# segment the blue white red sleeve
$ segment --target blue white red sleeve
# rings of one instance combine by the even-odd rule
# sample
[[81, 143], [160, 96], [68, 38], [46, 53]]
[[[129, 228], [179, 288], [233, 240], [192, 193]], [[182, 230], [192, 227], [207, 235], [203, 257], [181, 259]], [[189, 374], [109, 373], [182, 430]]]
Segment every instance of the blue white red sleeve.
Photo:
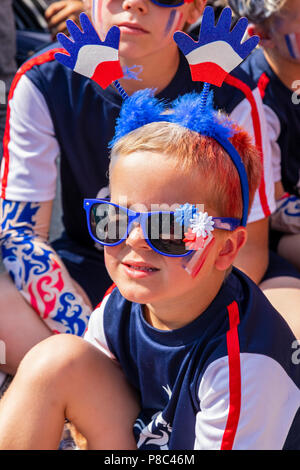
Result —
[[91, 312], [91, 308], [85, 301], [74, 285], [67, 270], [59, 257], [51, 247], [47, 241], [52, 205], [52, 201], [40, 203], [34, 202], [9, 201], [5, 199], [0, 199], [0, 242], [3, 264], [18, 290], [25, 300], [54, 333], [70, 333], [80, 336], [84, 334]]
[[102, 352], [112, 359], [116, 359], [110, 350], [108, 346], [105, 334], [104, 323], [104, 313], [105, 307], [110, 295], [106, 295], [103, 299], [101, 303], [92, 313], [89, 320], [87, 331], [85, 332], [84, 339], [93, 345]]
[[259, 123], [255, 122], [251, 114], [251, 107], [248, 99], [242, 100], [234, 109], [230, 115], [231, 119], [246, 130], [253, 138], [253, 143], [255, 143], [255, 125], [259, 126], [262, 139], [263, 165], [262, 184], [255, 194], [253, 203], [248, 218], [248, 223], [255, 222], [264, 218], [274, 212], [276, 208], [274, 192], [274, 186], [273, 165], [272, 158], [273, 158], [267, 121], [266, 120], [265, 110], [258, 88], [256, 88], [252, 93], [255, 100], [259, 116]]
[[198, 389], [198, 393], [201, 409], [197, 414], [195, 432], [196, 439], [194, 448], [200, 450], [277, 450], [282, 449], [296, 414], [300, 406], [300, 390], [279, 363], [270, 357], [261, 354], [249, 353], [240, 353], [240, 380], [234, 380], [233, 373], [229, 382], [229, 360], [227, 356], [221, 358], [210, 364], [203, 375]]
[[8, 144], [8, 154], [1, 161], [1, 176], [6, 175], [2, 180], [2, 195], [5, 199], [17, 201], [34, 201], [39, 202], [53, 200], [55, 196], [57, 172], [56, 161], [59, 154], [59, 146], [56, 139], [53, 125], [45, 99], [41, 93], [25, 74], [20, 79], [9, 102], [10, 114], [6, 126], [9, 139]]

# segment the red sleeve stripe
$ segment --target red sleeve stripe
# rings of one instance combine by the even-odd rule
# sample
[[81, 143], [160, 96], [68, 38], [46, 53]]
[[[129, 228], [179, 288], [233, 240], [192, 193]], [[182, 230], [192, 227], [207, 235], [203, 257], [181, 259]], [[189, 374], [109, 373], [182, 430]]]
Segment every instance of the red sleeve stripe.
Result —
[[260, 122], [259, 115], [256, 103], [252, 91], [249, 86], [237, 78], [230, 75], [226, 75], [225, 82], [230, 85], [238, 89], [243, 92], [250, 104], [255, 138], [255, 142], [261, 156], [262, 168], [262, 176], [259, 188], [259, 195], [261, 204], [265, 217], [268, 217], [271, 213], [268, 203], [266, 195], [264, 169], [263, 160], [264, 162], [262, 139]]
[[95, 308], [97, 308], [95, 309], [99, 308], [104, 298], [111, 293], [116, 286], [116, 285], [114, 282], [107, 290], [104, 295], [103, 298]]
[[258, 81], [258, 88], [260, 92], [262, 99], [264, 98], [266, 89], [270, 81], [269, 77], [264, 73], [260, 76], [260, 77]]
[[223, 436], [221, 447], [221, 450], [232, 450], [233, 445], [239, 420], [241, 404], [241, 379], [240, 356], [239, 340], [238, 336], [239, 312], [237, 303], [235, 301], [227, 307], [229, 318], [230, 329], [227, 333], [227, 344], [229, 368], [229, 411], [225, 430]]
[[48, 51], [27, 61], [20, 67], [15, 76], [10, 89], [8, 97], [7, 113], [6, 122], [6, 126], [4, 135], [3, 140], [3, 160], [4, 168], [2, 180], [1, 198], [5, 199], [9, 167], [9, 152], [8, 147], [10, 139], [10, 101], [12, 98], [19, 81], [24, 74], [36, 65], [40, 65], [47, 62], [54, 60], [54, 54], [57, 52], [66, 52], [61, 48], [56, 48]]

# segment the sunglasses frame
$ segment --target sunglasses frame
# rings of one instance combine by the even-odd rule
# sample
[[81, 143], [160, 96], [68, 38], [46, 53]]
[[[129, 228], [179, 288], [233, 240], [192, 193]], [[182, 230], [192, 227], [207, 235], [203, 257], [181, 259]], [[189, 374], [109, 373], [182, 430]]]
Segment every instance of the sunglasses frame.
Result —
[[[149, 216], [157, 214], [175, 214], [171, 211], [139, 212], [133, 211], [127, 208], [111, 202], [109, 199], [84, 199], [84, 208], [86, 212], [89, 232], [94, 241], [104, 246], [116, 246], [124, 242], [128, 237], [132, 224], [138, 222], [142, 229], [144, 238], [151, 249], [164, 256], [173, 257], [184, 257], [192, 253], [194, 250], [189, 250], [183, 254], [169, 254], [163, 252], [159, 250], [153, 245], [148, 237], [146, 226], [146, 223], [149, 217]], [[123, 238], [114, 243], [106, 243], [99, 240], [93, 235], [90, 222], [90, 212], [93, 205], [98, 203], [108, 204], [121, 209], [127, 213], [128, 220], [127, 229], [125, 233]]]
[[151, 2], [158, 6], [168, 8], [172, 8], [173, 6], [173, 8], [181, 6], [186, 2], [183, 0], [180, 3], [176, 4], [163, 4], [158, 1], [154, 0], [151, 0]]
[[[185, 257], [191, 254], [195, 250], [189, 250], [183, 254], [172, 254], [163, 252], [159, 250], [153, 245], [148, 237], [146, 226], [146, 222], [151, 215], [160, 214], [174, 214], [173, 211], [138, 212], [137, 212], [114, 203], [107, 199], [84, 199], [84, 203], [83, 205], [86, 212], [87, 221], [89, 233], [93, 240], [103, 246], [116, 246], [124, 242], [128, 237], [131, 227], [134, 222], [139, 222], [142, 229], [144, 238], [151, 249], [164, 256], [171, 257]], [[106, 243], [101, 241], [95, 237], [92, 231], [90, 221], [90, 212], [93, 205], [99, 203], [111, 205], [122, 210], [127, 213], [128, 219], [127, 229], [123, 238], [114, 243]], [[239, 219], [220, 217], [213, 217], [212, 219], [215, 223], [215, 228], [231, 231], [238, 227], [241, 224]]]

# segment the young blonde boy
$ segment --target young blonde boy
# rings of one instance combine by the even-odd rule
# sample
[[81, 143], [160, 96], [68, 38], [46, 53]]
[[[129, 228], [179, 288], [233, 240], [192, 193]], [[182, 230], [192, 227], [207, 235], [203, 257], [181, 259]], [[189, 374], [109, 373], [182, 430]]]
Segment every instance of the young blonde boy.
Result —
[[[192, 276], [182, 267], [184, 258], [165, 256], [151, 247], [154, 240], [145, 236], [140, 222], [136, 222], [121, 243], [104, 247], [106, 267], [115, 284], [91, 317], [85, 339], [67, 335], [53, 337], [40, 343], [25, 356], [10, 388], [0, 403], [0, 449], [57, 449], [64, 419], [68, 418], [87, 439], [88, 449], [135, 449], [160, 450], [171, 449], [299, 449], [300, 368], [291, 359], [291, 348], [295, 338], [287, 325], [252, 281], [231, 265], [247, 238], [246, 228], [240, 225], [233, 230], [214, 229], [214, 240], [196, 276]], [[202, 204], [211, 218], [226, 217], [225, 224], [242, 217], [243, 207], [239, 175], [229, 156], [215, 140], [171, 122], [153, 122], [131, 132], [117, 141], [113, 148], [110, 174], [111, 204], [117, 205], [126, 199], [129, 210], [151, 211], [153, 204], [165, 207]], [[241, 156], [248, 176], [250, 205], [259, 182], [261, 168], [259, 155], [245, 132], [237, 129], [231, 141]], [[160, 249], [178, 248], [179, 241], [170, 236], [160, 241]], [[99, 226], [93, 234], [100, 236], [102, 232]], [[121, 216], [111, 220], [122, 222]]]
[[[7, 124], [1, 175], [1, 241], [2, 256], [6, 270], [0, 277], [0, 319], [1, 339], [7, 344], [7, 363], [0, 369], [14, 375], [22, 356], [36, 343], [57, 332], [66, 332], [82, 336], [87, 325], [90, 313], [111, 283], [104, 264], [103, 250], [98, 250], [89, 236], [84, 220], [84, 211], [79, 209], [84, 198], [108, 196], [108, 142], [112, 139], [115, 122], [120, 110], [121, 98], [112, 85], [104, 90], [88, 79], [72, 72], [54, 60], [55, 49], [43, 51], [24, 64], [15, 79], [9, 98], [9, 117]], [[155, 88], [158, 97], [171, 101], [179, 95], [193, 90], [201, 91], [202, 85], [191, 81], [187, 62], [173, 41], [173, 32], [195, 22], [202, 13], [205, 0], [167, 8], [148, 0], [94, 0], [93, 5], [93, 18], [102, 39], [112, 25], [119, 25], [121, 33], [120, 61], [123, 68], [131, 72], [140, 71], [137, 80], [124, 78], [119, 80], [129, 96], [138, 89], [149, 87]], [[264, 165], [264, 177], [256, 194], [248, 222], [248, 243], [238, 255], [237, 264], [257, 282], [261, 280], [268, 263], [267, 237], [268, 229], [268, 216], [275, 206], [272, 176], [270, 164], [270, 152], [261, 100], [258, 92], [244, 73], [234, 72], [235, 79], [243, 91], [229, 84], [215, 93], [215, 105], [227, 112], [253, 135], [255, 130], [261, 133]], [[62, 199], [64, 235], [49, 245], [48, 235], [57, 178], [56, 159], [60, 159], [60, 178]], [[256, 103], [260, 122], [253, 120], [249, 99]]]

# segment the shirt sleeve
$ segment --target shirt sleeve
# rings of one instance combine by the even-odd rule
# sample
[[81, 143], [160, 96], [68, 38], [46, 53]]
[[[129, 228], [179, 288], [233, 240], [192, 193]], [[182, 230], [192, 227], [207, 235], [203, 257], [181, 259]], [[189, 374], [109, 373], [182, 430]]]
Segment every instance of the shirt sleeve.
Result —
[[[265, 113], [264, 106], [260, 95], [258, 89], [253, 90], [253, 96], [255, 100], [259, 116], [259, 123], [255, 124], [260, 126], [260, 130], [262, 138], [263, 164], [263, 171], [261, 188], [256, 191], [248, 219], [248, 223], [254, 222], [262, 219], [270, 215], [276, 208], [274, 192], [274, 180], [272, 162], [272, 151], [270, 138]], [[235, 107], [230, 116], [232, 120], [245, 129], [253, 138], [253, 142], [255, 143], [254, 123], [252, 118], [250, 102], [246, 99], [244, 99]]]
[[281, 181], [281, 150], [279, 145], [278, 140], [281, 130], [280, 120], [274, 111], [268, 106], [264, 105], [265, 112], [268, 128], [268, 132], [270, 139], [272, 159], [273, 174], [275, 182]]
[[100, 305], [93, 311], [89, 320], [88, 326], [83, 338], [105, 354], [112, 359], [116, 360], [116, 357], [113, 355], [108, 346], [105, 334], [104, 321], [104, 313], [106, 304], [111, 294], [105, 296]]
[[17, 201], [11, 201], [0, 199], [0, 244], [3, 263], [17, 289], [26, 301], [54, 333], [72, 333], [81, 337], [84, 333], [92, 310], [74, 284], [67, 270], [62, 261], [47, 241], [52, 205], [52, 201], [40, 203], [33, 203]]
[[300, 390], [279, 363], [270, 357], [261, 354], [249, 353], [240, 353], [240, 380], [235, 379], [239, 374], [231, 374], [230, 381], [229, 362], [228, 357], [223, 357], [210, 364], [203, 375], [198, 390], [201, 411], [196, 414], [195, 449], [206, 450], [232, 449], [237, 450], [277, 450], [282, 449], [296, 414], [300, 406]]
[[40, 202], [51, 200], [55, 198], [57, 172], [56, 161], [59, 154], [59, 146], [55, 135], [53, 123], [45, 100], [42, 94], [25, 74], [18, 81], [16, 87], [12, 84], [13, 92], [8, 103], [8, 116], [6, 127], [7, 149], [1, 164], [2, 195], [6, 200]]

